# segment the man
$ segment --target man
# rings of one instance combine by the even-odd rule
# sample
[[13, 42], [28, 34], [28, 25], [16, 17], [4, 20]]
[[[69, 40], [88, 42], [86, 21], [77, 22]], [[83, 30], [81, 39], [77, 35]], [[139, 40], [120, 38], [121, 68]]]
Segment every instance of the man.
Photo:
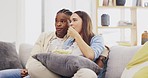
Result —
[[[69, 25], [69, 20], [72, 13], [72, 12], [66, 9], [61, 9], [63, 10], [58, 11], [55, 19], [55, 24], [56, 32], [49, 33], [45, 33], [41, 34], [39, 38], [35, 44], [33, 49], [31, 53], [31, 56], [35, 54], [42, 53], [46, 53], [52, 51], [54, 47], [52, 46], [58, 46], [63, 44], [63, 42], [69, 37], [65, 34], [67, 34], [67, 32]], [[56, 74], [50, 71], [38, 61], [31, 57], [30, 57], [28, 61], [27, 62], [26, 67], [28, 70], [28, 72], [31, 78], [60, 78], [59, 75]]]

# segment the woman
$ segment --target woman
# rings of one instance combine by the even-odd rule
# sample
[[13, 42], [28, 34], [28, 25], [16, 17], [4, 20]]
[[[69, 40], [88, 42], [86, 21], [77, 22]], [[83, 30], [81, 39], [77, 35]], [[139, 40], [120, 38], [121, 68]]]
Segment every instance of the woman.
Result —
[[[77, 11], [73, 13], [70, 18], [70, 27], [68, 28], [68, 32], [67, 34], [71, 37], [63, 44], [74, 47], [75, 48], [72, 54], [75, 55], [81, 55], [87, 58], [93, 60], [91, 61], [95, 61], [100, 55], [103, 51], [105, 47], [103, 42], [103, 38], [99, 35], [95, 35], [92, 31], [92, 24], [91, 20], [89, 16], [86, 12], [82, 11]], [[97, 78], [97, 75], [92, 73], [90, 69], [85, 69], [84, 71], [84, 69], [80, 72], [86, 74], [85, 75], [77, 74], [77, 72], [74, 76], [74, 78]], [[81, 71], [77, 71], [79, 72]]]

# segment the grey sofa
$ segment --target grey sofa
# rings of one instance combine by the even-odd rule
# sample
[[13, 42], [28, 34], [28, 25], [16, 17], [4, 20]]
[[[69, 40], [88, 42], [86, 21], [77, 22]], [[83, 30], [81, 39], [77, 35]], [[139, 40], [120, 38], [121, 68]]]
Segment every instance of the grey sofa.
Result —
[[[121, 75], [126, 65], [130, 60], [132, 57], [137, 51], [141, 46], [134, 46], [130, 47], [122, 46], [112, 46], [111, 48], [110, 46], [110, 51], [111, 49], [108, 62], [107, 66], [107, 70], [106, 73], [105, 78], [120, 78]], [[19, 56], [21, 60], [23, 66], [25, 66], [25, 65], [30, 54], [31, 50], [33, 47], [32, 45], [27, 44], [23, 43], [25, 44], [21, 44], [19, 48]]]

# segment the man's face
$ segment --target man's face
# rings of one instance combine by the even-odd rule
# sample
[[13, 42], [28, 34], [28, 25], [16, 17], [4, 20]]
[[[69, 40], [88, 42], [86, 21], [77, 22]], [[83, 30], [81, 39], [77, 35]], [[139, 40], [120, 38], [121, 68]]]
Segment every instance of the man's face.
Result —
[[67, 34], [67, 32], [69, 25], [69, 21], [68, 23], [69, 19], [69, 16], [63, 13], [58, 13], [56, 16], [55, 21], [56, 33], [57, 37], [62, 38]]

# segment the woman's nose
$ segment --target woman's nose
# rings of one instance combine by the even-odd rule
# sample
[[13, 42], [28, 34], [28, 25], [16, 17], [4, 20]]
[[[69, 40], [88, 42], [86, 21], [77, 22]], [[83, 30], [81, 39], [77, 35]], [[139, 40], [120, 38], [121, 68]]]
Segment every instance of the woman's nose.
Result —
[[72, 26], [72, 22], [68, 24], [70, 25], [68, 26]]

